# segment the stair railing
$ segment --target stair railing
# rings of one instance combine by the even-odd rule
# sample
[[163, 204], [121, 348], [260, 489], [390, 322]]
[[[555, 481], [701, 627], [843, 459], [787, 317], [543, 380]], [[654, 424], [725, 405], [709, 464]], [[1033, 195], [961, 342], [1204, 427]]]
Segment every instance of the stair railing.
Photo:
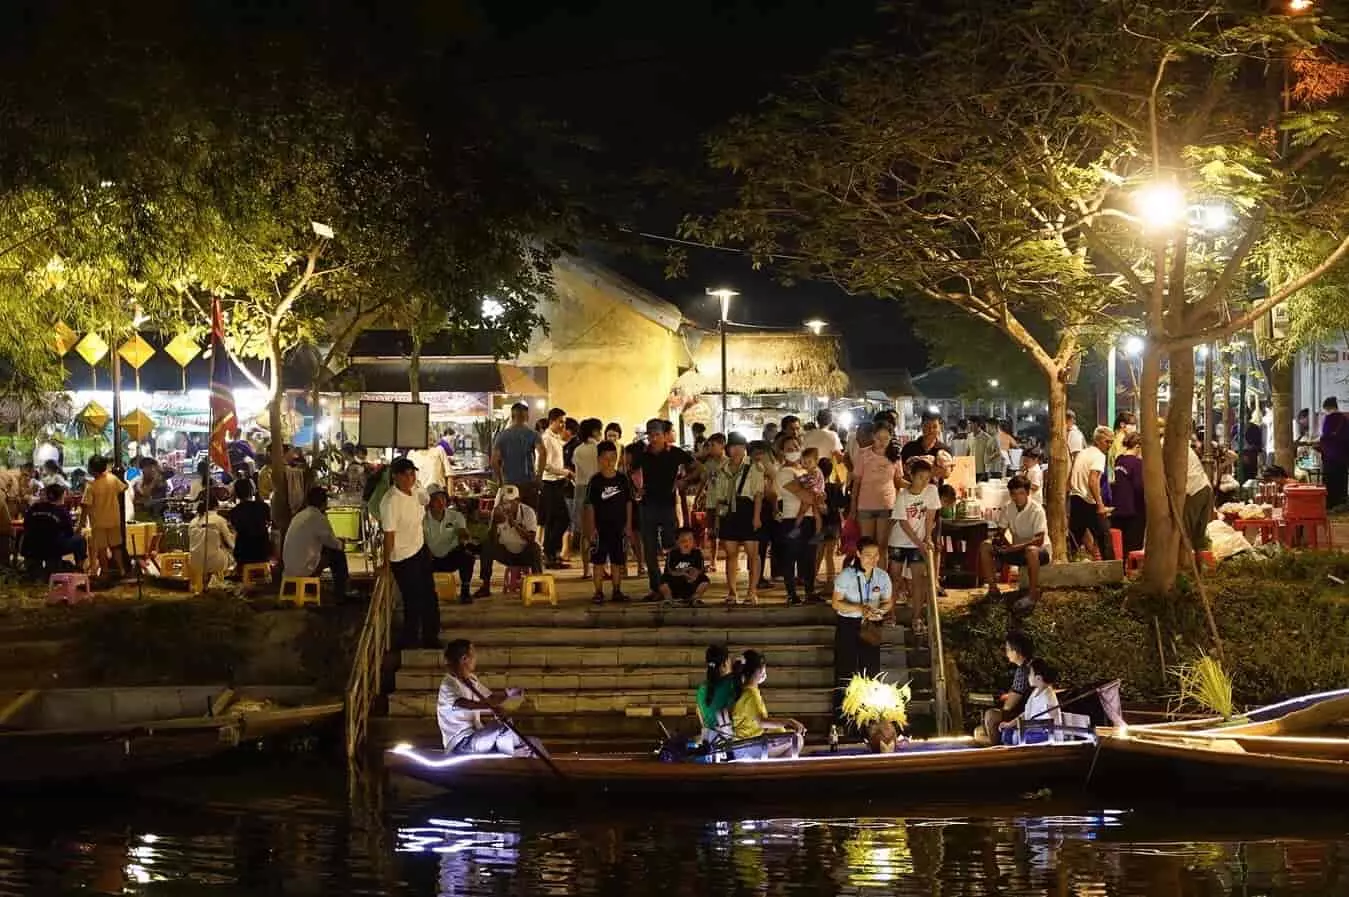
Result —
[[349, 768], [356, 769], [368, 735], [370, 714], [381, 692], [383, 663], [390, 644], [390, 635], [394, 604], [394, 591], [391, 576], [382, 573], [377, 578], [355, 653], [346, 692], [346, 749]]

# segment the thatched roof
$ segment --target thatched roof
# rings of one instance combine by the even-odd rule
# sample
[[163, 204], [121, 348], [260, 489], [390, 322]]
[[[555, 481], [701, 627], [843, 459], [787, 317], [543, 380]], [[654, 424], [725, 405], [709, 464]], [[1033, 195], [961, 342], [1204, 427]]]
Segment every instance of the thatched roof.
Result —
[[[800, 392], [834, 396], [846, 394], [850, 381], [841, 367], [841, 344], [838, 338], [830, 335], [762, 333], [728, 333], [727, 338], [727, 385], [730, 392], [740, 394]], [[691, 349], [693, 367], [678, 378], [674, 389], [688, 396], [719, 392], [721, 383], [720, 338], [716, 333], [704, 334]]]

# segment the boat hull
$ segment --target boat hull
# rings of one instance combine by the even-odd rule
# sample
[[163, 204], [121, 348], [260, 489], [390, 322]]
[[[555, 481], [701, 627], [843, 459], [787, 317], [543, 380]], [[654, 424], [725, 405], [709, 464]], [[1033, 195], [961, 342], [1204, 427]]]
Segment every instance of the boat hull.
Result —
[[[1092, 791], [1122, 795], [1152, 792], [1196, 796], [1218, 801], [1279, 803], [1323, 799], [1329, 795], [1349, 795], [1349, 761], [1322, 758], [1342, 753], [1336, 746], [1301, 745], [1286, 753], [1252, 752], [1239, 743], [1245, 739], [1190, 737], [1171, 734], [1157, 738], [1147, 734], [1124, 737], [1102, 734], [1098, 761], [1091, 780]], [[1279, 744], [1261, 744], [1266, 751], [1285, 750]]]
[[576, 755], [555, 757], [551, 767], [537, 758], [486, 756], [446, 756], [441, 752], [398, 747], [386, 755], [386, 764], [393, 773], [446, 790], [468, 794], [580, 795], [596, 797], [674, 796], [699, 799], [868, 796], [899, 801], [911, 795], [946, 795], [954, 792], [1011, 795], [1048, 789], [1080, 789], [1085, 781], [1095, 747], [1089, 742], [1029, 746], [905, 751], [890, 755], [812, 755], [793, 760], [740, 761], [728, 763], [665, 763], [644, 756]]

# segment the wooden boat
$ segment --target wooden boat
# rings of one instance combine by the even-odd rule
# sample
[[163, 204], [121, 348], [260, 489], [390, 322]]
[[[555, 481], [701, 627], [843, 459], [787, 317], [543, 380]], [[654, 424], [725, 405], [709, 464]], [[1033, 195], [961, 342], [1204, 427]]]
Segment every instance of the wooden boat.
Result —
[[1290, 800], [1333, 793], [1349, 794], [1349, 739], [1342, 725], [1349, 716], [1349, 689], [1300, 697], [1261, 708], [1231, 721], [1218, 718], [1101, 730], [1101, 756], [1091, 782], [1094, 788], [1124, 785], [1135, 791], [1142, 787], [1209, 796], [1227, 796], [1236, 799]]
[[342, 702], [321, 699], [311, 687], [231, 687], [209, 686], [29, 690], [0, 706], [0, 788], [102, 778], [132, 772], [154, 770], [212, 757], [265, 739], [298, 734], [341, 715]]
[[553, 757], [551, 765], [538, 758], [483, 755], [448, 755], [438, 750], [422, 750], [403, 744], [388, 751], [385, 764], [396, 774], [457, 793], [507, 795], [569, 794], [591, 796], [678, 796], [708, 799], [865, 795], [897, 800], [916, 794], [947, 795], [957, 792], [1012, 795], [1065, 786], [1082, 787], [1096, 749], [1090, 739], [1009, 747], [977, 747], [969, 737], [905, 743], [895, 754], [812, 751], [797, 759], [735, 760], [728, 762], [663, 762], [650, 755], [580, 754]]

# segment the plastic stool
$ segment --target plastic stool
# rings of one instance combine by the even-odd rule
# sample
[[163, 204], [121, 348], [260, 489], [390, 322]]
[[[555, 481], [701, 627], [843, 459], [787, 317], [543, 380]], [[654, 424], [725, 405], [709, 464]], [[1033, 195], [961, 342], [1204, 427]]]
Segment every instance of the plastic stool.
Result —
[[1009, 564], [1003, 564], [999, 574], [999, 582], [1002, 584], [1010, 584], [1015, 580], [1019, 580], [1019, 569]]
[[509, 594], [521, 591], [523, 578], [529, 574], [529, 568], [516, 566], [507, 567], [504, 583], [504, 591]]
[[1326, 535], [1326, 548], [1333, 548], [1333, 538], [1331, 528], [1327, 517], [1295, 517], [1291, 518], [1284, 516], [1285, 540], [1288, 547], [1294, 547], [1297, 542], [1298, 529], [1305, 533], [1303, 548], [1316, 549], [1320, 547], [1320, 531], [1324, 527]]
[[321, 603], [321, 585], [319, 577], [283, 577], [279, 597], [281, 603], [290, 603], [297, 607], [301, 607], [312, 604], [318, 607]]
[[271, 583], [271, 564], [265, 563], [251, 563], [242, 565], [240, 572], [243, 587], [246, 588], [257, 583]]
[[535, 602], [547, 602], [554, 606], [557, 606], [557, 594], [555, 577], [549, 574], [532, 574], [524, 577], [521, 587], [522, 603], [526, 607]]
[[459, 585], [459, 576], [457, 572], [435, 572], [433, 576], [437, 598], [442, 601], [454, 599], [458, 593]]
[[1123, 543], [1123, 534], [1121, 530], [1113, 528], [1109, 530], [1113, 552], [1114, 559], [1122, 559], [1124, 556]]
[[[54, 573], [49, 577], [49, 593], [47, 599], [47, 605], [62, 604], [71, 604], [92, 601], [92, 594], [88, 575], [81, 573]], [[79, 590], [83, 586], [82, 596]]]
[[1202, 550], [1197, 553], [1198, 566], [1209, 571], [1216, 570], [1217, 566], [1216, 558], [1212, 551], [1206, 550]]
[[161, 575], [165, 577], [176, 578], [188, 578], [188, 569], [190, 561], [190, 554], [186, 552], [163, 552], [158, 555], [157, 560]]
[[1129, 551], [1126, 562], [1126, 573], [1132, 573], [1138, 571], [1143, 566], [1145, 554], [1143, 550]]

